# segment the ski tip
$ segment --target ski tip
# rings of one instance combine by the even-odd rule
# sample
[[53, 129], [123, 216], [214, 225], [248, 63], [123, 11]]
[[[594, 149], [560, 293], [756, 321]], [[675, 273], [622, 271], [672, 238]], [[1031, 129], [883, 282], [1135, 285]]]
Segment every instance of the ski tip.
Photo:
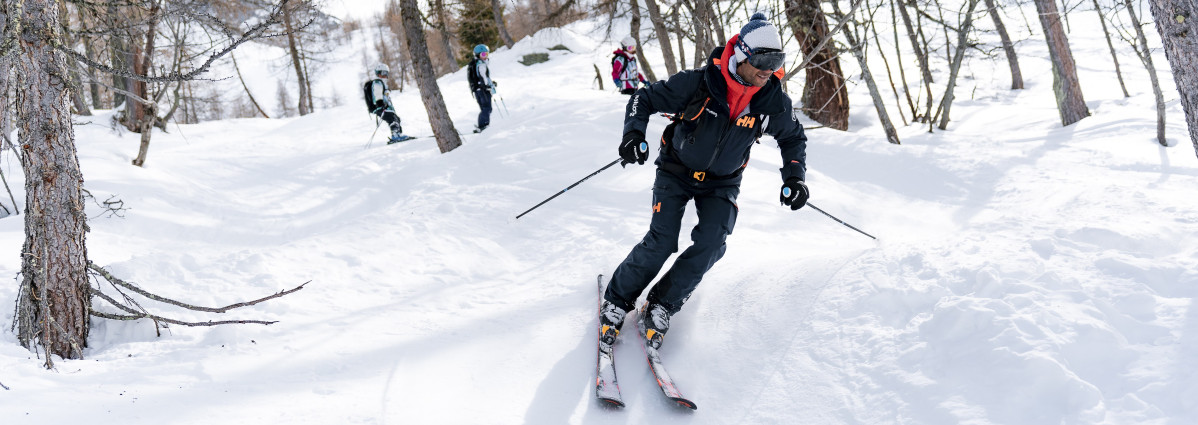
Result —
[[687, 408], [691, 410], [697, 410], [697, 406], [692, 402], [686, 399], [680, 398], [671, 398], [679, 406]]
[[606, 398], [599, 398], [600, 404], [606, 407], [616, 409], [625, 407], [625, 405], [622, 401], [618, 399]]

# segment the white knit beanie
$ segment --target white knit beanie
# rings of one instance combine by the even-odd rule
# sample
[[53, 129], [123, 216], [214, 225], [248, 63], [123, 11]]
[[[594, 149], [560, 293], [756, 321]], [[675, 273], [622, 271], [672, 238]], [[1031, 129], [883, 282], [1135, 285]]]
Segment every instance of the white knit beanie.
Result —
[[750, 52], [744, 49], [755, 50], [761, 48], [767, 48], [781, 50], [782, 44], [778, 28], [768, 21], [764, 13], [758, 12], [751, 16], [750, 20], [740, 31], [738, 39], [738, 43], [734, 46], [734, 59], [736, 63], [742, 62], [750, 56]]

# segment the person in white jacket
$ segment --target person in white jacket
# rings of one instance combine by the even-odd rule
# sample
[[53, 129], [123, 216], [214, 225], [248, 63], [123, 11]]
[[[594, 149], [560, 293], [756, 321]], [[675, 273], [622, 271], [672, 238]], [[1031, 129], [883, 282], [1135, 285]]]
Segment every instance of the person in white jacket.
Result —
[[401, 119], [396, 113], [390, 99], [390, 93], [385, 80], [389, 74], [389, 68], [386, 64], [380, 63], [372, 67], [372, 78], [365, 83], [363, 87], [365, 101], [368, 109], [372, 113], [387, 122], [391, 129], [391, 136], [387, 144], [397, 143], [413, 138], [402, 133]]

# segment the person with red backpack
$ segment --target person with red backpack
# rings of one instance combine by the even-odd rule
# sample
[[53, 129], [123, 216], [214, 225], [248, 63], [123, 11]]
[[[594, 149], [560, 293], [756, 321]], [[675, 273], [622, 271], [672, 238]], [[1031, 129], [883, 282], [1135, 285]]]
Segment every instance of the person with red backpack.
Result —
[[806, 137], [789, 96], [782, 90], [780, 78], [785, 60], [779, 30], [758, 12], [726, 45], [713, 50], [702, 68], [684, 71], [636, 90], [625, 107], [623, 136], [617, 152], [625, 163], [645, 164], [649, 153], [645, 132], [650, 117], [662, 111], [676, 117], [662, 134], [653, 189], [652, 214], [649, 231], [614, 271], [600, 305], [600, 345], [613, 343], [627, 314], [673, 253], [678, 251], [682, 219], [688, 204], [693, 201], [699, 222], [689, 234], [693, 244], [677, 256], [673, 264], [651, 288], [636, 317], [647, 347], [660, 348], [672, 315], [678, 312], [707, 272], [725, 253], [727, 236], [733, 231], [739, 212], [736, 202], [743, 172], [748, 163], [751, 148], [762, 134], [770, 134], [778, 143], [782, 159], [780, 202], [794, 211], [804, 206], [810, 194], [805, 182]]
[[403, 134], [400, 119], [396, 113], [390, 99], [390, 93], [385, 80], [389, 74], [389, 68], [386, 64], [378, 63], [371, 70], [372, 77], [363, 85], [363, 92], [367, 110], [388, 123], [391, 129], [391, 137], [386, 144], [393, 144], [414, 138]]
[[612, 77], [617, 89], [623, 94], [628, 95], [633, 94], [641, 83], [647, 83], [646, 78], [639, 71], [636, 54], [637, 50], [635, 40], [630, 36], [626, 36], [621, 42], [621, 46], [613, 52], [612, 65]]

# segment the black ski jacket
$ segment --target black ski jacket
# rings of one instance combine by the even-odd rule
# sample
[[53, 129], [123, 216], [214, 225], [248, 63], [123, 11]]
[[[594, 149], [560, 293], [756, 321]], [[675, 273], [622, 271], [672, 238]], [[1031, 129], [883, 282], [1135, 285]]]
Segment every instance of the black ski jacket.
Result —
[[[624, 134], [636, 130], [644, 134], [650, 116], [659, 112], [669, 113], [681, 118], [663, 134], [661, 152], [655, 163], [664, 169], [663, 162], [679, 164], [688, 169], [689, 173], [702, 172], [711, 177], [738, 175], [748, 161], [751, 147], [762, 133], [769, 134], [777, 140], [783, 160], [781, 171], [783, 181], [793, 176], [805, 181], [805, 151], [807, 139], [794, 111], [790, 98], [782, 91], [780, 82], [776, 75], [752, 97], [748, 106], [737, 118], [731, 117], [727, 98], [727, 85], [721, 66], [717, 64], [723, 53], [725, 47], [718, 47], [710, 54], [705, 67], [680, 72], [665, 80], [642, 87], [630, 98], [626, 108]], [[695, 99], [702, 83], [706, 86], [711, 98], [704, 97]]]
[[483, 90], [489, 90], [491, 87], [490, 83], [489, 66], [485, 67], [485, 75], [480, 75], [478, 66], [481, 60], [477, 58], [473, 58], [468, 65], [467, 75], [469, 85], [472, 91]]

